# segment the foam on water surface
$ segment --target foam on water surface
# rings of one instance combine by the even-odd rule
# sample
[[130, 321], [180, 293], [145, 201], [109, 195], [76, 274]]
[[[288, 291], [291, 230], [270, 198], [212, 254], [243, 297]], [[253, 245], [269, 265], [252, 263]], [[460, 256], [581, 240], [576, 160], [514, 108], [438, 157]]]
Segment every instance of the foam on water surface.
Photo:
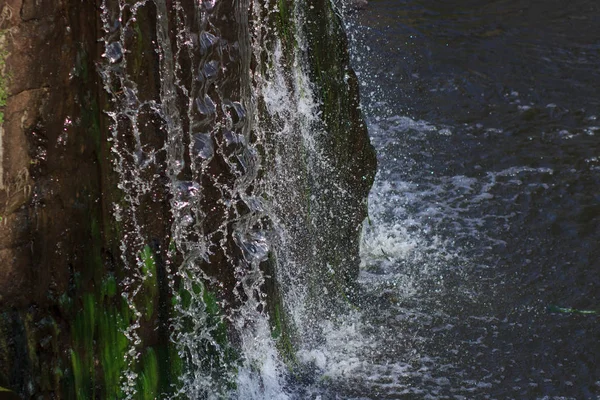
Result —
[[[219, 3], [198, 2], [199, 34], [192, 34], [184, 28], [186, 16], [178, 2], [174, 26], [160, 16], [156, 22], [156, 51], [160, 65], [160, 91], [158, 99], [144, 99], [138, 83], [126, 71], [134, 56], [126, 44], [138, 10], [152, 3], [160, 15], [166, 14], [167, 1], [157, 0], [129, 4], [103, 3], [104, 52], [100, 73], [106, 92], [116, 106], [110, 112], [113, 160], [124, 200], [114, 205], [115, 219], [129, 228], [121, 244], [123, 265], [133, 273], [121, 285], [135, 322], [125, 332], [129, 342], [127, 368], [120, 382], [128, 399], [136, 394], [134, 364], [139, 359], [142, 313], [137, 304], [146, 280], [143, 252], [148, 246], [141, 204], [157, 190], [166, 191], [171, 198], [171, 242], [166, 266], [176, 312], [170, 320], [171, 340], [187, 367], [176, 390], [188, 398], [279, 399], [320, 399], [469, 398], [490, 392], [506, 379], [523, 388], [542, 383], [543, 373], [520, 380], [507, 369], [484, 370], [497, 353], [512, 366], [522, 362], [519, 351], [496, 337], [524, 337], [522, 321], [540, 314], [534, 306], [511, 310], [516, 316], [499, 314], [491, 293], [501, 297], [504, 276], [494, 277], [494, 263], [484, 257], [487, 251], [506, 247], [503, 234], [520, 215], [516, 200], [542, 197], [553, 189], [552, 177], [563, 172], [549, 166], [518, 162], [464, 167], [458, 155], [445, 152], [459, 134], [503, 135], [503, 129], [482, 126], [448, 126], [411, 118], [392, 108], [376, 78], [357, 66], [368, 104], [363, 104], [372, 140], [378, 152], [379, 170], [368, 200], [369, 218], [364, 222], [360, 247], [361, 265], [356, 298], [327, 303], [335, 294], [318, 280], [336, 273], [331, 265], [321, 259], [323, 222], [346, 211], [327, 207], [331, 199], [343, 199], [348, 192], [331, 173], [332, 164], [319, 145], [324, 134], [318, 103], [309, 76], [301, 27], [303, 2], [294, 3], [296, 48], [290, 65], [281, 40], [274, 40], [272, 52], [264, 53], [263, 42], [269, 16], [258, 1], [252, 3], [254, 30], [240, 34], [237, 44], [228, 43], [205, 19]], [[241, 81], [239, 97], [229, 98], [209, 88], [227, 60], [213, 55], [242, 48], [239, 53], [263, 61], [268, 67]], [[268, 278], [278, 281], [282, 304], [290, 318], [297, 353], [282, 357], [268, 314], [262, 288]], [[207, 305], [208, 288], [225, 284], [203, 269], [217, 252], [223, 255], [234, 271], [233, 308], [217, 316]], [[214, 340], [222, 322], [229, 324], [239, 350], [236, 361], [230, 361], [227, 346]], [[217, 214], [204, 208], [204, 200], [218, 193], [218, 212], [225, 217], [205, 229], [202, 222]], [[163, 147], [155, 147], [145, 127], [148, 119], [156, 121], [166, 138]], [[187, 86], [181, 66], [174, 61], [187, 52], [197, 77]], [[214, 159], [221, 159], [231, 182], [209, 172]], [[521, 113], [531, 112], [513, 92], [510, 97]], [[224, 364], [217, 367], [206, 353], [209, 347]], [[260, 265], [274, 258], [276, 267], [267, 274]], [[597, 156], [585, 158], [587, 169], [598, 168]], [[597, 130], [592, 119], [584, 135], [592, 137]], [[193, 46], [199, 46], [203, 57], [194, 58]], [[124, 137], [118, 129], [126, 124], [130, 137]], [[239, 63], [240, 68], [250, 68], [250, 57]], [[168, 38], [171, 27], [176, 30], [175, 44]], [[269, 119], [258, 120], [259, 105]], [[186, 94], [185, 102], [177, 102], [175, 94]], [[154, 171], [165, 167], [164, 180]], [[556, 133], [564, 141], [572, 132]], [[249, 12], [245, 2], [236, 12]], [[215, 125], [215, 115], [227, 115]]]

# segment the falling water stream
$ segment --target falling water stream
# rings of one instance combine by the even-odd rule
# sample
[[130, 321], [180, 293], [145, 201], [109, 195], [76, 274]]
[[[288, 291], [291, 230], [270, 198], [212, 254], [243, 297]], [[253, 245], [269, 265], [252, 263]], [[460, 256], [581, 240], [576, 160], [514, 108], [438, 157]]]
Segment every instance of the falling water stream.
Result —
[[[324, 342], [330, 321], [349, 304], [336, 299], [335, 287], [323, 283], [336, 273], [323, 255], [328, 228], [348, 212], [342, 208], [352, 189], [337, 176], [336, 168], [322, 147], [326, 134], [309, 74], [305, 50], [303, 2], [293, 3], [293, 54], [284, 55], [285, 47], [281, 38], [273, 38], [270, 20], [278, 16], [277, 6], [255, 2], [236, 2], [230, 10], [219, 10], [220, 3], [196, 2], [191, 9], [178, 2], [152, 1], [129, 3], [108, 1], [103, 4], [104, 62], [99, 71], [111, 103], [111, 149], [124, 200], [114, 205], [114, 219], [125, 226], [126, 233], [121, 244], [122, 260], [131, 277], [120, 284], [135, 321], [125, 332], [129, 343], [128, 368], [122, 381], [123, 391], [130, 399], [135, 396], [137, 375], [133, 367], [140, 354], [143, 313], [136, 304], [147, 289], [146, 255], [156, 250], [147, 244], [152, 234], [146, 204], [147, 200], [169, 197], [170, 243], [165, 266], [176, 310], [170, 320], [170, 338], [185, 366], [179, 378], [177, 393], [187, 398], [287, 399], [307, 395], [297, 375], [308, 371], [309, 382], [319, 378], [305, 357], [316, 343]], [[152, 55], [140, 55], [142, 17], [140, 10], [149, 8], [156, 13]], [[159, 65], [159, 93], [152, 94], [146, 87], [148, 77], [139, 80], [140, 62], [150, 62], [155, 56]], [[275, 336], [286, 333], [299, 353], [282, 356]], [[278, 302], [275, 311], [285, 332], [275, 332], [269, 321], [267, 301]], [[221, 32], [216, 24], [221, 14], [232, 20], [232, 28]], [[226, 265], [233, 275], [226, 277], [212, 265]], [[225, 335], [235, 339], [235, 349], [217, 338]], [[215, 299], [213, 290], [228, 290], [226, 298]], [[267, 279], [276, 282], [274, 291], [264, 292]], [[290, 361], [299, 372], [290, 373]], [[168, 15], [166, 7], [173, 7], [175, 12]], [[214, 315], [220, 308], [228, 311]]]
[[[411, 29], [387, 32], [394, 20], [383, 22], [369, 12], [403, 16], [399, 6], [386, 3], [351, 20], [353, 61], [362, 84], [363, 105], [380, 166], [369, 200], [369, 217], [362, 226], [361, 269], [354, 298], [348, 299], [328, 283], [336, 272], [327, 257], [326, 229], [334, 229], [336, 219], [347, 218], [344, 200], [352, 188], [340, 178], [323, 144], [326, 136], [306, 57], [304, 1], [294, 2], [293, 53], [270, 32], [277, 5], [258, 1], [239, 1], [225, 13], [218, 1], [196, 1], [191, 9], [175, 1], [106, 2], [102, 6], [104, 53], [100, 73], [111, 104], [111, 149], [124, 200], [114, 204], [114, 217], [126, 230], [121, 244], [122, 262], [132, 274], [120, 285], [136, 322], [127, 329], [129, 367], [122, 380], [123, 394], [134, 397], [143, 313], [136, 305], [149, 278], [143, 255], [153, 231], [144, 203], [169, 198], [167, 233], [171, 241], [164, 261], [175, 310], [170, 320], [170, 337], [185, 365], [176, 390], [186, 398], [288, 399], [507, 398], [587, 398], [598, 394], [597, 327], [590, 321], [568, 315], [549, 315], [544, 308], [553, 301], [570, 307], [577, 295], [547, 296], [551, 283], [539, 284], [548, 290], [517, 295], [513, 285], [529, 285], [526, 267], [540, 261], [515, 244], [511, 225], [531, 222], [514, 202], [540, 202], [545, 192], [557, 187], [557, 165], [509, 156], [494, 164], [494, 150], [481, 150], [481, 141], [497, 135], [497, 143], [508, 143], [506, 128], [487, 118], [470, 117], [454, 123], [445, 113], [437, 119], [426, 112], [427, 104], [413, 113], [403, 102], [427, 103], [414, 87], [395, 87], [393, 72], [419, 81], [419, 55], [401, 53], [402, 42], [390, 50], [390, 37], [413, 38]], [[160, 66], [157, 78], [133, 73], [140, 69], [138, 24], [155, 23], [152, 56]], [[293, 355], [284, 355], [269, 319], [268, 301], [279, 298], [293, 341]], [[507, 86], [503, 107], [515, 106], [510, 115], [529, 112], [532, 106], [518, 101], [519, 92]], [[594, 109], [573, 117], [588, 120], [588, 131], [575, 132], [583, 143], [596, 133]], [[555, 141], [568, 135], [555, 128], [531, 135], [543, 145], [547, 133]], [[238, 28], [222, 32], [213, 18], [228, 14]], [[456, 90], [477, 91], [479, 82], [466, 84], [453, 69]], [[396, 55], [398, 64], [408, 59], [406, 70], [396, 71], [380, 55]], [[429, 93], [452, 92], [450, 81], [428, 86]], [[227, 280], [209, 265], [228, 264], [233, 272]], [[226, 324], [236, 349], [217, 339]], [[139, 9], [152, 8], [156, 21], [138, 20]], [[159, 82], [159, 93], [150, 93], [143, 84], [151, 79]], [[574, 331], [588, 346], [588, 353], [568, 336]], [[218, 288], [231, 290], [228, 298], [210, 297]], [[479, 150], [482, 157], [469, 160], [464, 148]], [[534, 230], [530, 237], [542, 244], [545, 235]], [[276, 292], [265, 293], [265, 283], [274, 280]], [[531, 117], [568, 105], [551, 105]], [[502, 254], [514, 251], [520, 254], [512, 258]], [[597, 169], [597, 158], [586, 163]], [[594, 298], [593, 289], [581, 290]]]

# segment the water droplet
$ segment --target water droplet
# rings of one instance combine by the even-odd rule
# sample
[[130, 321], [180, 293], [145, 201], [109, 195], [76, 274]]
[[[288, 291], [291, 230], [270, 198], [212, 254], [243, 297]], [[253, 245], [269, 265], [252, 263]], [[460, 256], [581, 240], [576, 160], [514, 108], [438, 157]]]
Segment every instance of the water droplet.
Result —
[[110, 63], [115, 63], [119, 62], [122, 58], [123, 55], [122, 51], [122, 47], [120, 42], [114, 42], [112, 43], [107, 45], [105, 53], [102, 56], [108, 59]]
[[209, 49], [211, 47], [220, 40], [219, 39], [218, 37], [208, 32], [202, 32], [200, 35], [200, 48], [201, 54], [205, 54]]
[[180, 181], [177, 185], [175, 196], [175, 208], [180, 209], [186, 208], [193, 199], [200, 194], [200, 186], [196, 182], [188, 181]]
[[199, 112], [204, 115], [209, 115], [215, 113], [216, 109], [215, 103], [212, 100], [208, 95], [205, 95], [203, 99], [198, 98], [197, 100], [196, 98], [196, 105]]
[[181, 226], [186, 227], [187, 227], [191, 226], [194, 222], [194, 219], [190, 214], [183, 216], [180, 221], [181, 222]]
[[214, 7], [216, 3], [216, 0], [199, 0], [199, 2], [203, 7], [204, 9], [208, 10], [212, 10]]
[[212, 158], [214, 151], [214, 147], [212, 138], [210, 134], [195, 134], [193, 137], [193, 152], [196, 157], [200, 157], [206, 159]]
[[217, 61], [214, 60], [207, 63], [203, 66], [202, 71], [203, 75], [208, 79], [212, 78], [216, 76], [218, 72], [219, 64]]
[[236, 125], [244, 120], [246, 115], [246, 111], [240, 102], [227, 102], [225, 111], [228, 112], [232, 119], [233, 124]]
[[223, 136], [225, 140], [227, 146], [234, 144], [243, 144], [244, 142], [244, 136], [231, 131], [227, 129], [223, 129]]
[[250, 262], [255, 261], [260, 262], [267, 259], [269, 248], [266, 237], [263, 232], [246, 232], [238, 234], [235, 240], [242, 250], [246, 260]]
[[131, 88], [125, 87], [123, 90], [123, 95], [124, 93], [126, 103], [129, 107], [134, 108], [140, 107], [139, 106], [139, 102], [138, 97], [135, 90]]

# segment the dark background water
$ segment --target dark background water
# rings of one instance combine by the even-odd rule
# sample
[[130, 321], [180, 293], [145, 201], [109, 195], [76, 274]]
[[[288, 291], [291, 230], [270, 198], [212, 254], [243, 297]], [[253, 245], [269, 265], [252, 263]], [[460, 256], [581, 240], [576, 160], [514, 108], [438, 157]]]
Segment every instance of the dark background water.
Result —
[[[374, 315], [370, 324], [386, 331], [373, 362], [380, 365], [403, 362], [408, 366], [400, 373], [389, 372], [387, 378], [367, 378], [352, 395], [376, 398], [600, 398], [600, 2], [592, 1], [506, 1], [372, 0], [367, 9], [354, 16], [355, 62], [363, 85], [362, 94], [374, 143], [379, 151], [380, 173], [372, 196], [387, 210], [380, 213], [381, 224], [395, 219], [431, 245], [436, 237], [444, 239], [438, 255], [424, 257], [436, 266], [425, 267], [424, 258], [390, 257], [378, 267], [380, 276], [408, 275], [419, 288], [414, 295], [403, 295], [401, 286], [393, 301], [379, 299], [368, 304]], [[552, 305], [599, 312], [587, 314], [556, 312]], [[446, 256], [459, 253], [458, 259]]]

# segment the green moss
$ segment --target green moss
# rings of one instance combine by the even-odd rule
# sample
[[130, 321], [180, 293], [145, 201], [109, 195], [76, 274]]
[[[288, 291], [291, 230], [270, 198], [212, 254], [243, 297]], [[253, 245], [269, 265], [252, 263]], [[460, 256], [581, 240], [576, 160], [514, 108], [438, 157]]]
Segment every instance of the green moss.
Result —
[[158, 394], [159, 377], [158, 362], [156, 354], [152, 347], [146, 349], [146, 351], [141, 361], [140, 372], [138, 379], [138, 399], [143, 400], [153, 400], [157, 398]]
[[140, 256], [143, 281], [143, 291], [141, 295], [142, 301], [140, 307], [143, 311], [146, 320], [150, 320], [154, 313], [154, 303], [158, 298], [158, 289], [156, 265], [155, 258], [150, 246], [146, 245], [140, 253], [139, 258]]
[[289, 0], [278, 0], [277, 2], [279, 14], [279, 21], [280, 37], [286, 41], [286, 44], [292, 44], [294, 39], [294, 28], [291, 13], [290, 7]]
[[84, 81], [87, 81], [89, 76], [88, 62], [89, 62], [87, 53], [84, 49], [80, 49], [76, 55], [74, 72], [74, 76], [80, 78]]
[[121, 398], [120, 378], [123, 371], [126, 368], [125, 355], [128, 348], [128, 341], [123, 332], [124, 332], [129, 323], [129, 308], [124, 300], [122, 300], [120, 309], [115, 306], [110, 306], [100, 314], [98, 322], [98, 346], [104, 381], [105, 389], [105, 397], [108, 399], [116, 399]]
[[87, 94], [85, 94], [83, 101], [85, 105], [82, 109], [82, 113], [81, 118], [82, 122], [81, 126], [87, 130], [88, 134], [92, 137], [96, 152], [98, 162], [101, 163], [100, 157], [101, 151], [102, 138], [100, 126], [100, 111], [96, 99]]
[[88, 255], [89, 259], [88, 264], [90, 267], [88, 272], [93, 280], [94, 284], [99, 284], [95, 287], [101, 288], [101, 284], [104, 273], [104, 265], [102, 255], [102, 239], [100, 226], [97, 218], [93, 216], [90, 222], [90, 229], [92, 244]]
[[[190, 291], [180, 286], [178, 293], [174, 298], [174, 303], [182, 309], [187, 309], [197, 306], [199, 315], [203, 307], [205, 314], [205, 328], [210, 336], [198, 338], [200, 347], [203, 351], [202, 355], [201, 370], [210, 375], [223, 386], [215, 389], [215, 393], [221, 390], [229, 390], [235, 387], [235, 383], [232, 377], [236, 374], [239, 355], [229, 340], [227, 327], [216, 294], [208, 289], [200, 282], [194, 282]], [[183, 317], [183, 330], [193, 330], [196, 322], [187, 317]], [[182, 366], [186, 363], [183, 359]]]
[[72, 325], [71, 334], [72, 348], [70, 352], [71, 362], [71, 369], [64, 386], [67, 392], [74, 393], [77, 400], [98, 398], [119, 399], [123, 396], [120, 383], [122, 374], [127, 367], [126, 360], [126, 353], [129, 348], [129, 342], [124, 333], [131, 322], [129, 307], [123, 298], [116, 296], [116, 283], [112, 275], [108, 275], [104, 281], [100, 296], [90, 292], [84, 293], [81, 297], [80, 309], [75, 315]]
[[71, 360], [72, 372], [74, 379], [74, 389], [77, 399], [86, 399], [93, 398], [95, 385], [94, 356], [94, 338], [96, 327], [96, 303], [95, 296], [90, 293], [85, 293], [82, 297], [82, 308], [76, 314], [72, 325], [71, 334], [73, 346], [71, 352]]
[[88, 376], [87, 369], [83, 364], [78, 353], [73, 350], [70, 351], [71, 359], [71, 366], [72, 370], [75, 396], [77, 400], [84, 400], [88, 398], [88, 391], [86, 390], [87, 386], [86, 384]]
[[102, 281], [101, 295], [104, 297], [111, 298], [115, 296], [117, 292], [117, 285], [116, 280], [113, 274], [109, 273], [107, 277]]
[[274, 311], [272, 317], [271, 315], [272, 336], [276, 341], [276, 345], [279, 352], [291, 371], [298, 365], [295, 348], [292, 342], [292, 337], [289, 326], [285, 319], [285, 314], [282, 312], [280, 303], [276, 302], [274, 306]]

